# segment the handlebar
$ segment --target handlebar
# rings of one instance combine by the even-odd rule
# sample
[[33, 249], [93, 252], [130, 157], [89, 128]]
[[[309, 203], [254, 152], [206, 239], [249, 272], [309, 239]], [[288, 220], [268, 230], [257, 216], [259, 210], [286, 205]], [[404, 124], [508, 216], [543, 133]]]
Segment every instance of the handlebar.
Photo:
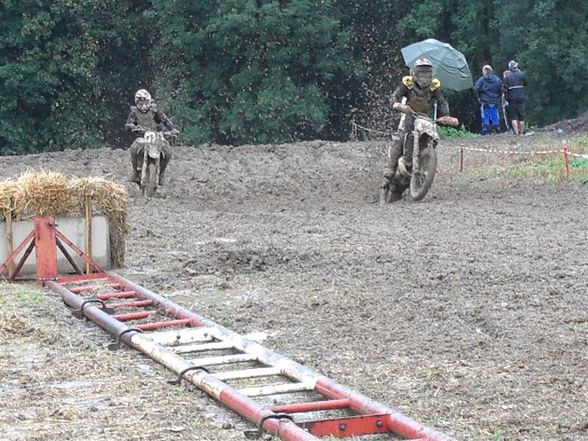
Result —
[[153, 132], [161, 133], [164, 136], [168, 137], [177, 138], [179, 134], [179, 132], [176, 128], [176, 131], [160, 131], [149, 128], [148, 128], [141, 126], [136, 126], [131, 129], [133, 133], [134, 132], [140, 133]]
[[412, 110], [409, 105], [403, 105], [402, 109], [395, 109], [408, 115], [410, 115], [416, 119], [423, 119], [428, 121], [437, 123], [442, 125], [451, 126], [455, 127], [459, 125], [459, 121], [456, 117], [446, 116], [440, 117], [435, 120], [432, 119], [429, 115]]

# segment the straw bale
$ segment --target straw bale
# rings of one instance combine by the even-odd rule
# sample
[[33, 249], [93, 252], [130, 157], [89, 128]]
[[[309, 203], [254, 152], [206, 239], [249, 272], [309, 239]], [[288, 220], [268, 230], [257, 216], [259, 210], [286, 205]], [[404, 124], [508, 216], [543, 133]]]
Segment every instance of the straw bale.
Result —
[[5, 221], [7, 217], [13, 213], [21, 213], [24, 209], [26, 200], [24, 194], [23, 188], [16, 182], [10, 179], [0, 182], [0, 218]]
[[68, 194], [68, 183], [66, 178], [60, 173], [40, 171], [42, 172], [27, 171], [18, 178], [17, 182], [23, 189], [25, 201], [25, 205], [22, 211], [22, 217], [43, 216], [47, 215], [56, 216], [61, 216], [66, 215], [71, 212], [71, 201]]
[[124, 262], [125, 238], [129, 230], [127, 222], [127, 194], [123, 186], [99, 177], [73, 178], [69, 180], [60, 173], [41, 171], [26, 171], [16, 181], [10, 180], [0, 181], [0, 216], [4, 221], [9, 215], [14, 219], [26, 219], [37, 216], [84, 216], [86, 203], [91, 203], [93, 215], [102, 214], [108, 217], [110, 226], [111, 258], [113, 266], [121, 266]]

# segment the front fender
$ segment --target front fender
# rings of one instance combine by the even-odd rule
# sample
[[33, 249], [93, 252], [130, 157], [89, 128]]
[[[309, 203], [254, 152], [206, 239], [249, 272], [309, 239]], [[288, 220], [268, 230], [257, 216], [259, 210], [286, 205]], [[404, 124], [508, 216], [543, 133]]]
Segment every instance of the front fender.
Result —
[[425, 134], [432, 138], [436, 142], [438, 142], [440, 138], [437, 132], [435, 123], [431, 120], [416, 118], [414, 122], [414, 129], [417, 134], [421, 135]]

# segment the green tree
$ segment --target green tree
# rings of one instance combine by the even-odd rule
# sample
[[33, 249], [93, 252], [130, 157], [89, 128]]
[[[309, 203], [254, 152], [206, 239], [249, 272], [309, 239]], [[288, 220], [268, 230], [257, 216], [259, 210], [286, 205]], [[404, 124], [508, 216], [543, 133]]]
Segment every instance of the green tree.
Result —
[[133, 102], [134, 93], [141, 88], [151, 89], [154, 83], [152, 67], [150, 63], [150, 56], [154, 42], [158, 39], [159, 32], [150, 15], [151, 0], [103, 0], [94, 3], [93, 9], [88, 11], [87, 19], [91, 24], [91, 32], [100, 49], [97, 55], [97, 74], [100, 80], [100, 103], [105, 112], [95, 115], [97, 129], [110, 144], [127, 145], [131, 142], [132, 136], [122, 130], [129, 111], [129, 107]]
[[500, 24], [500, 55], [505, 64], [511, 59], [516, 59], [523, 70], [527, 71], [528, 85], [527, 90], [528, 94], [527, 111], [531, 123], [541, 125], [567, 118], [576, 116], [588, 107], [588, 96], [585, 92], [588, 88], [588, 35], [585, 31], [588, 14], [588, 3], [583, 1], [531, 0], [524, 0], [517, 2], [501, 2], [497, 14], [497, 20]]
[[162, 33], [155, 52], [160, 97], [173, 97], [173, 112], [183, 129], [184, 140], [194, 143], [211, 140], [232, 144], [281, 142], [314, 138], [331, 130], [337, 130], [337, 120], [345, 108], [350, 108], [351, 99], [347, 92], [355, 76], [353, 61], [344, 48], [350, 36], [342, 30], [333, 15], [332, 1], [293, 0], [289, 1], [249, 0], [232, 0], [200, 2], [186, 0], [160, 1], [152, 10]]
[[0, 147], [5, 154], [22, 153], [56, 150], [65, 147], [75, 147], [86, 144], [99, 137], [92, 125], [93, 115], [96, 109], [86, 103], [99, 102], [99, 80], [96, 74], [96, 68], [98, 47], [89, 30], [88, 22], [84, 20], [85, 11], [95, 2], [68, 0], [56, 1], [49, 3], [36, 0], [3, 1], [0, 10], [0, 21], [3, 25], [0, 31], [0, 107]]

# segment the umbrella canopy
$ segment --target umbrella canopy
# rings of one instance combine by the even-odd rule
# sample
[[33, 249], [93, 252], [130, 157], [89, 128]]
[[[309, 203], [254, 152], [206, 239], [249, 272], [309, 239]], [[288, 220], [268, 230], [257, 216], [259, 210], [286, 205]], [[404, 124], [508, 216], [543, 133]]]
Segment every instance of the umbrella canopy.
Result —
[[439, 41], [435, 39], [428, 39], [412, 44], [400, 49], [407, 67], [413, 67], [415, 61], [420, 58], [427, 58], [432, 62], [433, 68], [433, 76], [441, 81], [442, 87], [458, 91], [471, 88], [473, 84], [471, 73], [468, 65], [463, 54], [455, 49], [451, 45]]

